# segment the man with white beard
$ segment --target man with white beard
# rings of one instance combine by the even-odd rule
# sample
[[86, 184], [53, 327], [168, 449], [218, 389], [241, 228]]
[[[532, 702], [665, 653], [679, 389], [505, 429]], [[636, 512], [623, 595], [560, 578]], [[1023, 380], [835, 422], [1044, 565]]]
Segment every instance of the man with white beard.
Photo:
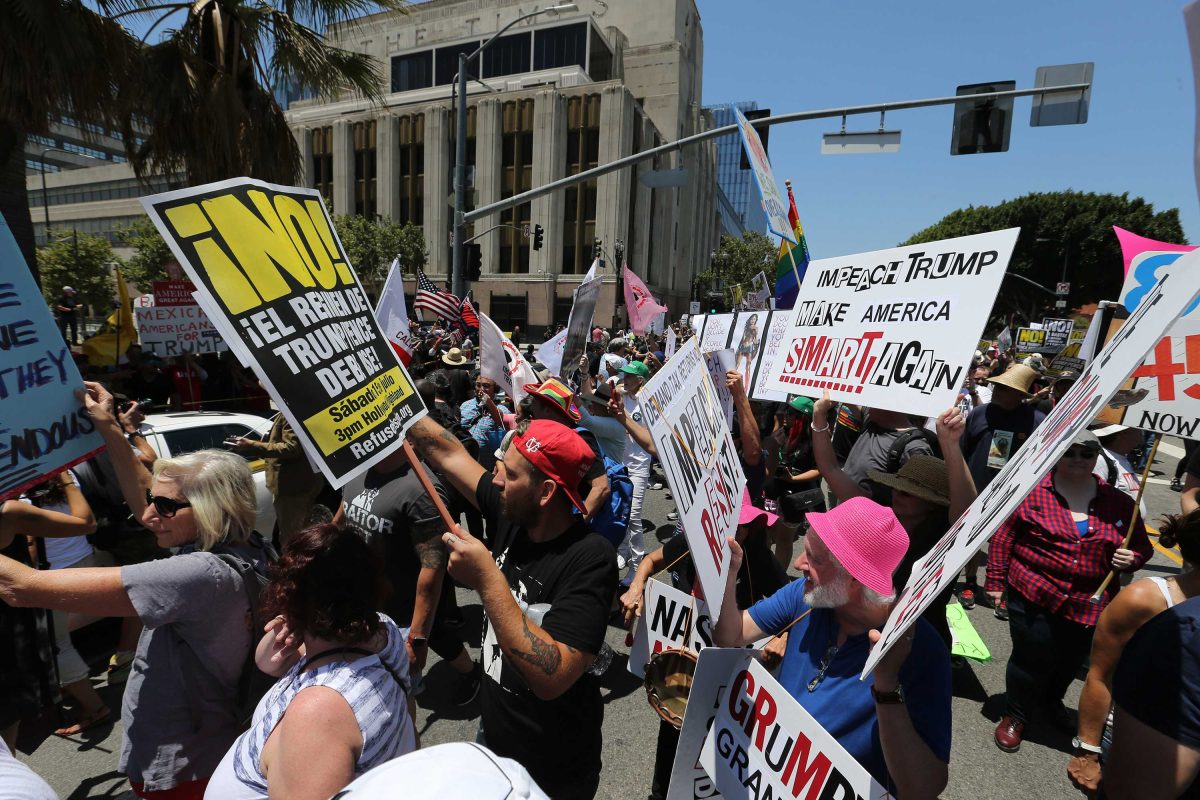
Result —
[[870, 650], [886, 622], [894, 600], [892, 576], [908, 548], [908, 537], [892, 510], [865, 497], [855, 497], [826, 513], [808, 513], [804, 550], [794, 564], [804, 576], [744, 611], [737, 610], [733, 579], [740, 567], [743, 552], [732, 536], [729, 540], [732, 557], [715, 640], [720, 646], [742, 646], [763, 637], [789, 630], [787, 647], [777, 675], [781, 684], [879, 783], [904, 799], [937, 797], [947, 784], [951, 736], [951, 676], [945, 645], [930, 624], [920, 619], [891, 649], [865, 681], [858, 680]]

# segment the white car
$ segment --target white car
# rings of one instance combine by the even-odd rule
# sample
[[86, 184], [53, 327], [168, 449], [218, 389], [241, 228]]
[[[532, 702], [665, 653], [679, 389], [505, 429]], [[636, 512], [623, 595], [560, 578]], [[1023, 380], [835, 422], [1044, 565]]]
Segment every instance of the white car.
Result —
[[[173, 457], [203, 449], [216, 449], [233, 450], [223, 442], [228, 438], [234, 436], [265, 440], [272, 426], [272, 420], [251, 414], [215, 411], [184, 411], [146, 415], [142, 428], [147, 440], [160, 457]], [[265, 486], [265, 462], [261, 459], [246, 458], [254, 478], [257, 504], [256, 530], [269, 540], [275, 525], [275, 515], [271, 494]]]

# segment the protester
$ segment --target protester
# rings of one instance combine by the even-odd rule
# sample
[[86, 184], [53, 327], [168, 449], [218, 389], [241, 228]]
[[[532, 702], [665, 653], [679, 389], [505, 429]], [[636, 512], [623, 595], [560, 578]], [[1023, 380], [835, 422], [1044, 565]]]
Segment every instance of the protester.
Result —
[[479, 461], [484, 468], [490, 470], [495, 463], [494, 452], [505, 432], [502, 416], [513, 412], [506, 404], [496, 401], [498, 386], [492, 379], [479, 375], [475, 380], [475, 396], [461, 404], [459, 411], [460, 422], [471, 434], [479, 446]]
[[[631, 574], [636, 570], [645, 554], [643, 518], [645, 495], [650, 482], [651, 455], [631, 436], [626, 444], [624, 459], [633, 488], [632, 502], [628, 527], [625, 539], [617, 550], [619, 569], [629, 568]], [[643, 362], [631, 361], [619, 369], [622, 379], [619, 393], [626, 417], [636, 423], [642, 424], [642, 413], [637, 396], [649, 376], [649, 370]], [[624, 347], [624, 340], [617, 338], [610, 342], [610, 351], [615, 346]]]
[[471, 361], [465, 356], [460, 348], [455, 347], [450, 349], [439, 358], [450, 387], [451, 401], [457, 408], [475, 396], [473, 389], [470, 371]]
[[[1097, 792], [1102, 777], [1101, 769], [1111, 736], [1106, 724], [1111, 716], [1113, 674], [1127, 644], [1137, 631], [1156, 615], [1200, 594], [1200, 572], [1186, 571], [1175, 576], [1146, 578], [1135, 581], [1121, 591], [1103, 611], [1096, 626], [1087, 676], [1079, 701], [1078, 733], [1073, 742], [1073, 753], [1067, 768], [1068, 776], [1076, 787], [1085, 792]], [[1159, 540], [1161, 545], [1169, 548], [1177, 544], [1189, 564], [1200, 560], [1200, 511], [1186, 515], [1168, 516], [1160, 527]]]
[[481, 694], [481, 734], [487, 747], [522, 764], [550, 797], [589, 798], [595, 795], [600, 779], [603, 711], [598, 676], [588, 672], [603, 643], [617, 575], [615, 552], [603, 537], [590, 535], [584, 520], [570, 509], [584, 509], [578, 486], [594, 457], [577, 433], [547, 419], [521, 423], [494, 476], [486, 471], [440, 426], [426, 417], [414, 423], [407, 436], [430, 464], [478, 506], [493, 533], [490, 554], [482, 542], [458, 529], [443, 536], [450, 550], [450, 575], [480, 593], [486, 619], [482, 646], [485, 678]]
[[1113, 680], [1114, 717], [1112, 746], [1104, 774], [1103, 795], [1110, 800], [1167, 800], [1200, 798], [1200, 618], [1200, 598], [1192, 598], [1175, 605], [1148, 621], [1131, 637], [1118, 664]]
[[239, 730], [236, 701], [239, 677], [251, 647], [247, 594], [238, 571], [212, 553], [218, 550], [264, 570], [269, 553], [252, 529], [256, 512], [253, 480], [244, 459], [225, 451], [207, 450], [156, 462], [153, 479], [136, 461], [115, 418], [112, 397], [101, 385], [89, 382], [82, 400], [106, 444], [130, 510], [155, 533], [159, 546], [180, 548], [180, 553], [168, 559], [118, 568], [62, 570], [43, 575], [10, 559], [0, 557], [0, 598], [10, 606], [35, 607], [117, 617], [138, 616], [145, 626], [124, 697], [122, 717], [124, 736], [119, 765], [137, 796], [197, 798]]
[[[64, 286], [53, 307], [54, 314], [58, 322], [59, 329], [64, 340], [73, 346], [78, 344], [78, 309], [81, 304], [76, 300], [77, 292], [72, 286]], [[70, 339], [66, 339], [68, 327], [70, 331]]]
[[[738, 609], [744, 609], [781, 589], [789, 580], [784, 567], [775, 559], [769, 548], [765, 531], [776, 524], [779, 519], [775, 515], [753, 505], [748, 490], [744, 490], [739, 513], [736, 539], [743, 549], [744, 557], [735, 579], [735, 592]], [[642, 615], [645, 583], [654, 575], [666, 569], [672, 569], [671, 576], [675, 588], [690, 594], [698, 584], [696, 571], [682, 526], [678, 524], [674, 533], [661, 547], [644, 558], [620, 601], [624, 623], [629, 628]], [[664, 800], [668, 792], [680, 730], [660, 719], [652, 784], [649, 796], [652, 800]], [[788, 636], [786, 632], [772, 640], [763, 652], [763, 662], [773, 667], [781, 658], [786, 648]]]
[[[579, 396], [582, 403], [579, 407], [580, 424], [594, 434], [604, 455], [618, 462], [623, 462], [628, 442], [628, 437], [624, 426], [611, 415], [609, 408], [613, 395], [612, 387], [605, 382], [596, 384], [593, 391], [593, 382], [590, 376], [584, 375]], [[581, 367], [586, 360], [585, 356], [581, 361]]]
[[161, 412], [179, 405], [178, 394], [174, 381], [162, 371], [156, 358], [144, 356], [137, 365], [136, 371], [126, 384], [126, 393], [132, 398], [137, 398], [141, 405], [143, 413]]
[[370, 547], [350, 529], [328, 524], [309, 527], [289, 539], [264, 597], [264, 610], [271, 621], [257, 647], [256, 664], [263, 672], [280, 679], [259, 701], [250, 729], [239, 736], [216, 769], [204, 796], [209, 800], [267, 800], [268, 796], [302, 800], [325, 800], [346, 786], [354, 777], [416, 748], [414, 725], [406, 704], [410, 686], [406, 631], [379, 612], [382, 576]]
[[770, 527], [775, 556], [785, 568], [791, 563], [794, 549], [794, 541], [805, 511], [825, 511], [824, 495], [820, 488], [821, 476], [814, 457], [810, 422], [814, 404], [810, 398], [797, 396], [784, 404], [779, 404], [773, 417], [774, 429], [767, 438], [764, 446], [767, 481], [764, 490], [768, 503], [775, 503], [781, 514], [781, 521]]
[[0, 786], [3, 792], [1, 796], [9, 800], [58, 800], [58, 797], [47, 783], [31, 769], [15, 757], [4, 737], [0, 737]]
[[900, 797], [936, 797], [947, 785], [950, 748], [951, 714], [950, 664], [936, 632], [919, 618], [878, 663], [866, 680], [859, 679], [870, 650], [887, 620], [893, 599], [892, 576], [908, 548], [908, 539], [894, 513], [865, 497], [854, 497], [825, 513], [809, 513], [805, 549], [794, 565], [804, 576], [743, 612], [737, 609], [733, 578], [743, 561], [743, 550], [731, 536], [729, 576], [714, 639], [721, 646], [741, 646], [789, 628], [788, 642], [777, 680], [839, 744], [881, 784]]
[[398, 787], [404, 787], [406, 795], [416, 798], [438, 798], [442, 800], [548, 800], [547, 796], [534, 782], [526, 769], [512, 759], [500, 757], [478, 743], [454, 742], [423, 749], [392, 760], [374, 769], [354, 781], [338, 796], [338, 800], [394, 800]]
[[994, 534], [989, 547], [986, 592], [998, 606], [1005, 591], [1013, 648], [1006, 672], [1007, 708], [993, 735], [999, 749], [1015, 753], [1021, 745], [1027, 721], [1041, 709], [1054, 726], [1074, 731], [1075, 723], [1062, 698], [1090, 651], [1093, 630], [1104, 608], [1116, 594], [1120, 582], [1112, 581], [1097, 603], [1090, 600], [1110, 570], [1133, 573], [1153, 554], [1142, 520], [1138, 519], [1128, 548], [1122, 543], [1133, 514], [1133, 501], [1122, 492], [1096, 479], [1092, 471], [1101, 446], [1093, 432], [1081, 430], [1056, 465]]
[[230, 442], [235, 451], [246, 456], [265, 459], [265, 485], [272, 495], [276, 519], [277, 542], [282, 546], [303, 527], [311, 509], [326, 487], [323, 475], [313, 468], [298, 438], [282, 412], [276, 414], [266, 441], [235, 436]]

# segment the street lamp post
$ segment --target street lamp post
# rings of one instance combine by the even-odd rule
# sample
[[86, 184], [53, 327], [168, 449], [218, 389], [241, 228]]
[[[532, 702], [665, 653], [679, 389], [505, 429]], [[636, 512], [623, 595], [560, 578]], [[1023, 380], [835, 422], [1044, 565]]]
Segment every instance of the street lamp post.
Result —
[[[458, 73], [453, 85], [457, 91], [456, 121], [457, 125], [455, 156], [454, 189], [455, 204], [454, 211], [452, 249], [452, 293], [459, 297], [465, 295], [465, 286], [463, 264], [463, 245], [465, 226], [466, 183], [465, 146], [467, 131], [467, 111], [466, 107], [467, 85], [467, 72], [470, 62], [507, 30], [521, 21], [549, 12], [577, 10], [577, 4], [571, 1], [520, 15], [501, 28], [474, 51], [468, 55], [460, 53], [458, 61]], [[452, 88], [452, 104], [455, 89]]]
[[69, 151], [59, 147], [52, 147], [43, 148], [39, 156], [39, 160], [41, 167], [41, 178], [42, 196], [44, 216], [44, 232], [47, 246], [50, 242], [50, 222], [48, 208], [48, 197], [46, 183], [46, 166], [45, 157], [46, 153], [54, 151], [63, 153], [69, 155], [77, 155], [99, 161], [104, 161], [85, 154], [74, 154]]

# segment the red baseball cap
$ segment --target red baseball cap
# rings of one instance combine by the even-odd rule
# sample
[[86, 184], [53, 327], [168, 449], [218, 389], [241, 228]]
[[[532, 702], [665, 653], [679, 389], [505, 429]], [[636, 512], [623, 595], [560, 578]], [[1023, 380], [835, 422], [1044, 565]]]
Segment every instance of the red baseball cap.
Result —
[[517, 434], [513, 439], [511, 445], [534, 466], [556, 483], [564, 492], [570, 501], [582, 512], [587, 513], [579, 489], [580, 482], [594, 462], [595, 456], [592, 450], [575, 431], [555, 421], [537, 419], [530, 422], [524, 434]]

